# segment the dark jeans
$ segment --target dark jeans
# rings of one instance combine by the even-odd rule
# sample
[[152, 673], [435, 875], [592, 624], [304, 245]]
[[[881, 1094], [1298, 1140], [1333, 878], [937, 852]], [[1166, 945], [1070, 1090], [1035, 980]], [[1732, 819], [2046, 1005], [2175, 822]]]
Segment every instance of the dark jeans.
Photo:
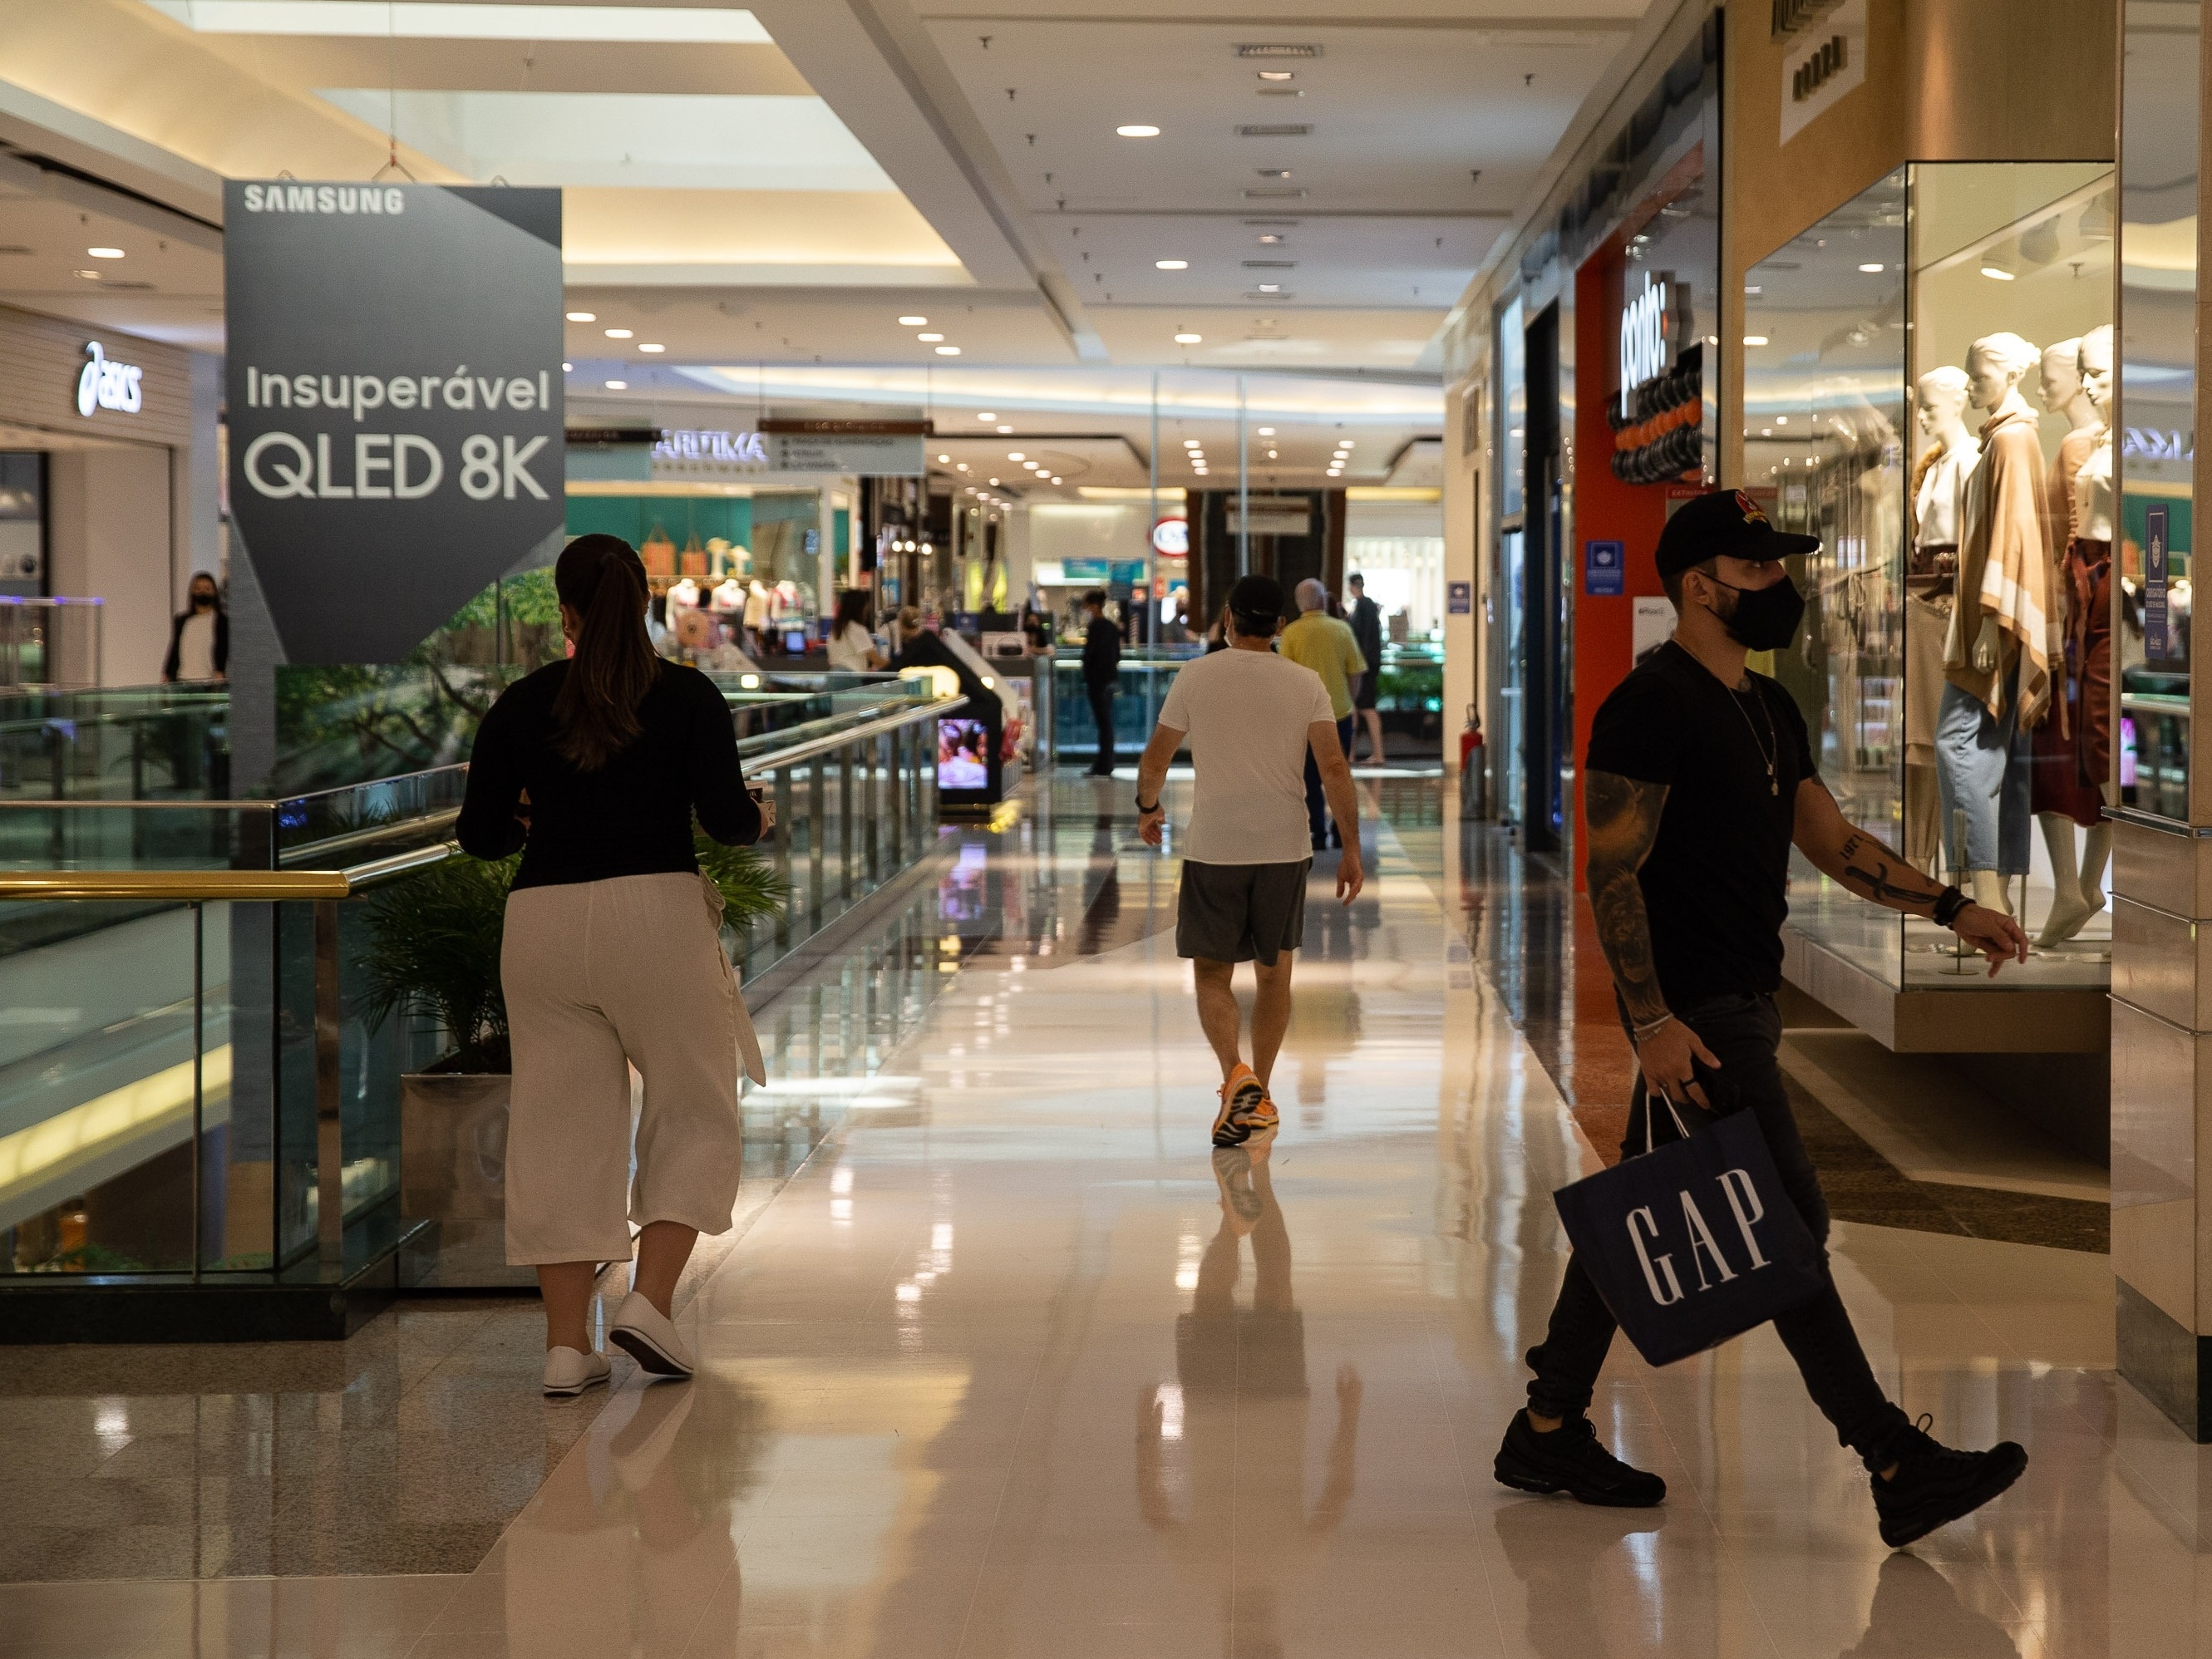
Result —
[[1097, 752], [1091, 770], [1101, 773], [1110, 771], [1116, 763], [1114, 726], [1115, 682], [1086, 684], [1086, 692], [1097, 735]]
[[[1304, 758], [1304, 776], [1310, 834], [1316, 841], [1323, 836], [1328, 826], [1325, 796], [1317, 764], [1309, 747]], [[1335, 721], [1339, 742], [1348, 758], [1357, 718], [1355, 714]]]
[[[1675, 1012], [1721, 1061], [1720, 1074], [1735, 1091], [1729, 1109], [1754, 1112], [1784, 1187], [1824, 1253], [1830, 1218], [1815, 1171], [1805, 1151], [1776, 1059], [1782, 1023], [1771, 996], [1736, 995], [1692, 1003]], [[1773, 1321], [1815, 1404], [1837, 1428], [1840, 1443], [1856, 1450], [1870, 1471], [1887, 1467], [1889, 1448], [1909, 1420], [1877, 1383], [1832, 1279], [1822, 1294]], [[1527, 1356], [1535, 1376], [1528, 1389], [1531, 1408], [1546, 1417], [1572, 1416], [1589, 1407], [1595, 1381], [1615, 1332], [1615, 1322], [1578, 1260], [1571, 1258], [1543, 1343]], [[1622, 1155], [1632, 1156], [1644, 1150], [1645, 1091], [1638, 1073]], [[1669, 1115], [1662, 1110], [1656, 1119], [1655, 1142], [1679, 1139]]]

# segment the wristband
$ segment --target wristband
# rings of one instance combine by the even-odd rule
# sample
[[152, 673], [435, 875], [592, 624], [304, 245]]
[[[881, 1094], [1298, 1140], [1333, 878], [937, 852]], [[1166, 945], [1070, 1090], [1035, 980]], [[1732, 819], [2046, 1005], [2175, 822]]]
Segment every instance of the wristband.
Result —
[[1655, 1033], [1674, 1019], [1671, 1012], [1666, 1012], [1649, 1022], [1632, 1026], [1633, 1035], [1638, 1040]]
[[1932, 908], [1932, 918], [1939, 926], [1948, 928], [1953, 927], [1959, 913], [1973, 902], [1954, 884], [1945, 887], [1936, 899]]
[[1158, 801], [1148, 806], [1139, 799], [1136, 799], [1134, 803], [1140, 815], [1148, 815], [1159, 810], [1159, 805]]

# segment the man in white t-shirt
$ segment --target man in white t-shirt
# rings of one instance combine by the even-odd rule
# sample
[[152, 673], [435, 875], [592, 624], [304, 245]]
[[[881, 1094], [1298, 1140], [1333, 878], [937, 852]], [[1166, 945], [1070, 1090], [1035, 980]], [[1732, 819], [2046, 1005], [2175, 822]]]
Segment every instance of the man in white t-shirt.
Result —
[[[1144, 842], [1159, 846], [1165, 821], [1159, 794], [1176, 751], [1188, 740], [1195, 771], [1193, 811], [1186, 835], [1176, 933], [1178, 954], [1194, 959], [1199, 1019], [1224, 1073], [1212, 1138], [1215, 1146], [1236, 1146], [1279, 1123], [1267, 1084], [1291, 1017], [1291, 954], [1301, 944], [1308, 874], [1312, 862], [1303, 782], [1306, 757], [1314, 757], [1334, 822], [1357, 829], [1357, 800], [1328, 691], [1317, 674], [1275, 653], [1272, 645], [1282, 625], [1283, 592], [1271, 577], [1246, 576], [1228, 597], [1230, 648], [1193, 660], [1179, 671], [1140, 763], [1136, 800]], [[1257, 976], [1249, 1065], [1240, 1055], [1241, 1019], [1231, 982], [1234, 963], [1249, 960]], [[1336, 893], [1347, 906], [1364, 884], [1359, 837], [1346, 835], [1336, 876]]]

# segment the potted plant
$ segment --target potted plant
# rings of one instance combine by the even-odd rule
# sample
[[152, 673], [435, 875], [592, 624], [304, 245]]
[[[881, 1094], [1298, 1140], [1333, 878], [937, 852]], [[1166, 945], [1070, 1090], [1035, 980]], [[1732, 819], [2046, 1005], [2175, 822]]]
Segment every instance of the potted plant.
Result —
[[[367, 898], [367, 943], [360, 958], [357, 1008], [373, 1030], [395, 1015], [433, 1023], [447, 1035], [451, 1048], [431, 1068], [401, 1079], [402, 1212], [404, 1216], [459, 1222], [504, 1221], [503, 1173], [512, 1054], [500, 971], [505, 905], [520, 855], [490, 863], [456, 854]], [[725, 926], [739, 929], [781, 905], [786, 884], [752, 848], [726, 847], [699, 835], [695, 838], [701, 869], [723, 893]]]

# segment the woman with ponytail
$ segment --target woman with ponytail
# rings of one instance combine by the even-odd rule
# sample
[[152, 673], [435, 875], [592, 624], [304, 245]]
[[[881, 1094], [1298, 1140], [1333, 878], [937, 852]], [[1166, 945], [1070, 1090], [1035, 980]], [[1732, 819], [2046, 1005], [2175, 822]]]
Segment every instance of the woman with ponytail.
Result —
[[[697, 869], [692, 821], [725, 845], [758, 841], [763, 816], [744, 785], [729, 708], [704, 674], [658, 658], [645, 629], [648, 586], [640, 556], [618, 537], [587, 534], [568, 544], [555, 568], [556, 586], [571, 654], [510, 686], [485, 717], [476, 740], [458, 836], [465, 852], [486, 860], [524, 854], [507, 908], [501, 975], [514, 1055], [506, 1170], [507, 1261], [538, 1267], [548, 1323], [544, 1392], [571, 1395], [607, 1378], [610, 1362], [593, 1350], [586, 1318], [599, 1264], [631, 1257], [630, 1222], [640, 1224], [633, 1285], [608, 1334], [653, 1376], [689, 1376], [694, 1361], [672, 1322], [672, 1296], [698, 1235], [730, 1228], [742, 1161], [737, 1069], [764, 1083], [758, 1048], [720, 939], [720, 894]], [[631, 1180], [630, 1066], [646, 1079]]]

